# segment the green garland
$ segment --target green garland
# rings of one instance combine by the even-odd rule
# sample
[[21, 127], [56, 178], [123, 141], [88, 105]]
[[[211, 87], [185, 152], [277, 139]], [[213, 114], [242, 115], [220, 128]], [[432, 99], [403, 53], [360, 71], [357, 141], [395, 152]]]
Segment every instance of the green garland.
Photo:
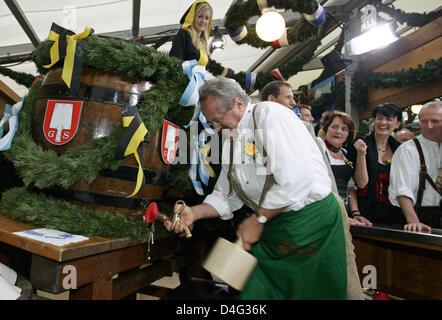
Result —
[[[311, 60], [316, 49], [319, 46], [320, 42], [319, 38], [314, 38], [309, 46], [303, 53], [284, 65], [279, 68], [279, 70], [284, 78], [287, 79], [299, 72], [307, 62]], [[276, 78], [269, 72], [258, 72], [257, 74], [255, 83], [253, 87], [254, 90], [260, 90], [267, 84]], [[228, 73], [227, 73], [226, 77], [231, 78], [235, 80], [240, 84], [242, 88], [246, 88], [246, 72], [234, 73], [230, 68]], [[211, 59], [207, 66], [207, 70], [215, 76], [221, 75], [224, 69], [222, 65]]]
[[[183, 108], [178, 105], [179, 98], [184, 90], [188, 80], [181, 70], [181, 61], [166, 55], [148, 47], [137, 47], [122, 40], [97, 37], [92, 35], [87, 38], [87, 48], [84, 65], [101, 69], [107, 71], [114, 71], [129, 77], [140, 77], [158, 84], [144, 94], [142, 100], [138, 105], [138, 109], [149, 134], [161, 126], [165, 117], [181, 125], [188, 122], [193, 112], [192, 108]], [[122, 160], [114, 160], [114, 151], [124, 131], [121, 126], [114, 130], [108, 137], [92, 140], [85, 144], [71, 149], [59, 157], [55, 152], [44, 150], [33, 141], [31, 134], [31, 124], [35, 98], [38, 90], [41, 85], [41, 81], [32, 86], [21, 112], [21, 120], [11, 149], [4, 154], [14, 165], [26, 186], [32, 184], [39, 188], [46, 188], [54, 186], [68, 187], [80, 180], [85, 180], [89, 183], [93, 182], [101, 170], [106, 169], [116, 170], [122, 164]], [[45, 74], [48, 70], [41, 67], [50, 61], [49, 52], [52, 42], [44, 41], [35, 51], [33, 58], [40, 73]], [[183, 172], [187, 170], [187, 166], [180, 165]]]
[[420, 27], [442, 16], [442, 9], [435, 11], [427, 13], [426, 12], [422, 13], [407, 13], [399, 9], [396, 9], [387, 5], [381, 5], [376, 9], [387, 14], [394, 19], [402, 24], [406, 22], [408, 26], [416, 27]]
[[[126, 217], [120, 214], [112, 214], [107, 212], [95, 210], [77, 206], [67, 202], [41, 194], [30, 193], [24, 186], [20, 188], [12, 188], [2, 193], [2, 200], [0, 203], [0, 208], [5, 215], [15, 220], [38, 226], [60, 230], [71, 233], [92, 236], [97, 236], [111, 238], [126, 238], [128, 237], [140, 240], [147, 240], [149, 235], [152, 230], [144, 220], [137, 218]], [[156, 238], [161, 238], [166, 236], [167, 232], [161, 224], [155, 224], [159, 226], [156, 232]]]
[[27, 73], [19, 72], [12, 70], [2, 66], [0, 66], [0, 74], [7, 76], [12, 79], [19, 84], [24, 86], [28, 88], [32, 85], [34, 80], [35, 80], [35, 76], [32, 75]]
[[351, 90], [351, 102], [352, 106], [367, 109], [368, 93], [368, 88], [383, 88], [400, 87], [417, 84], [423, 84], [442, 77], [442, 57], [437, 60], [432, 59], [427, 61], [424, 65], [419, 64], [417, 68], [409, 68], [411, 69], [387, 73], [380, 72], [362, 71], [356, 72], [352, 79]]
[[[247, 26], [248, 19], [253, 16], [259, 16], [261, 13], [256, 0], [250, 0], [246, 1], [237, 1], [232, 3], [227, 12], [224, 25], [229, 32], [235, 31], [242, 26]], [[287, 39], [290, 45], [298, 42], [302, 42], [315, 35], [317, 31], [317, 28], [306, 21], [303, 18], [293, 26], [287, 30]], [[275, 8], [296, 11], [298, 12], [311, 14], [315, 12], [318, 6], [317, 1], [315, 0], [273, 0], [272, 4]], [[257, 48], [264, 48], [272, 45], [272, 43], [261, 40], [257, 35], [254, 28], [248, 27], [247, 30], [247, 35], [241, 40], [236, 43], [241, 44], [246, 43]]]
[[[157, 84], [150, 90], [144, 93], [142, 101], [137, 105], [142, 119], [150, 133], [162, 125], [165, 117], [180, 125], [187, 123], [193, 114], [193, 108], [183, 108], [177, 103], [188, 82], [187, 76], [182, 72], [181, 61], [148, 47], [137, 47], [125, 41], [91, 35], [86, 40], [87, 48], [83, 65], [107, 71], [115, 72], [131, 78], [138, 77]], [[85, 180], [89, 183], [93, 182], [101, 170], [106, 169], [116, 170], [124, 161], [114, 159], [114, 151], [124, 131], [121, 125], [108, 136], [92, 140], [83, 145], [70, 149], [60, 157], [53, 151], [45, 150], [34, 142], [31, 132], [33, 115], [36, 97], [42, 83], [40, 79], [31, 86], [20, 114], [20, 122], [10, 150], [6, 151], [5, 155], [12, 163], [26, 186], [32, 185], [41, 189], [56, 186], [67, 188], [79, 180]], [[31, 224], [78, 234], [117, 238], [129, 237], [142, 240], [146, 240], [151, 230], [143, 220], [77, 206], [65, 201], [32, 192], [25, 188], [12, 188], [3, 192], [0, 204], [2, 211], [11, 218]], [[44, 41], [35, 51], [32, 58], [41, 74], [45, 74], [49, 71], [42, 67], [50, 62], [49, 51], [52, 45], [52, 41]], [[173, 179], [183, 190], [187, 187], [181, 176], [187, 175], [188, 165], [175, 165]], [[165, 228], [160, 227], [160, 237], [166, 234]]]

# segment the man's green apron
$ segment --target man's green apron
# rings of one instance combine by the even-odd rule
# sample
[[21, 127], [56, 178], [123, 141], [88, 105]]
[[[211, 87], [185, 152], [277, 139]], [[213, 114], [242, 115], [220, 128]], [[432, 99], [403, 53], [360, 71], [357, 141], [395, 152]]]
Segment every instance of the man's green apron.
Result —
[[[239, 299], [345, 299], [347, 286], [347, 271], [345, 237], [340, 205], [332, 193], [324, 199], [308, 205], [298, 211], [291, 211], [277, 215], [266, 224], [260, 239], [252, 248], [252, 254], [257, 258], [258, 263], [244, 289], [239, 295]], [[230, 146], [230, 162], [227, 176], [229, 183], [229, 195], [234, 191], [242, 201], [256, 212], [263, 202], [267, 192], [275, 182], [272, 174], [267, 175], [258, 205], [249, 199], [233, 175], [233, 142]], [[268, 157], [266, 151], [259, 139], [255, 139], [257, 145], [261, 145], [264, 158]], [[257, 128], [255, 118], [256, 106], [252, 112], [255, 132]]]
[[339, 204], [331, 193], [325, 199], [311, 204], [296, 212], [292, 211], [280, 214], [265, 225], [264, 230], [259, 242], [252, 247], [252, 253], [258, 260], [258, 264], [245, 287], [239, 296], [240, 299], [345, 299], [347, 284], [346, 255], [344, 232]]

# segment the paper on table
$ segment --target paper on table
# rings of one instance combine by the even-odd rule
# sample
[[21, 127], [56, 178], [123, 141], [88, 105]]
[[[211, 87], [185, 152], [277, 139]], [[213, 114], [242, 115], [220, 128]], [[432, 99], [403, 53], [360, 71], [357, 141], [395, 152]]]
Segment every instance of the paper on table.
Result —
[[63, 246], [68, 244], [73, 243], [84, 241], [90, 239], [83, 236], [71, 234], [57, 230], [43, 228], [39, 229], [26, 230], [12, 233], [24, 237], [59, 246]]
[[16, 283], [17, 277], [17, 273], [12, 269], [5, 265], [1, 263], [0, 264], [0, 276], [1, 276], [8, 282], [12, 285], [13, 285]]
[[20, 296], [22, 289], [13, 285], [12, 285], [5, 279], [0, 275], [0, 300], [15, 300], [20, 297]]

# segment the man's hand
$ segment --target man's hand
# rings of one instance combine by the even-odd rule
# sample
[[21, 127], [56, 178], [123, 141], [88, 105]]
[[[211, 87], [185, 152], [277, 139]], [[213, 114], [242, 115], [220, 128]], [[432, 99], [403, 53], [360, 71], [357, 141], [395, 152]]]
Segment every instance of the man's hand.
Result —
[[412, 222], [414, 223], [409, 223], [404, 226], [404, 230], [407, 231], [418, 232], [422, 232], [431, 233], [431, 227], [427, 225], [420, 222]]
[[242, 243], [243, 247], [246, 251], [250, 251], [252, 244], [256, 243], [260, 238], [264, 228], [264, 224], [258, 222], [257, 217], [253, 214], [247, 218], [239, 225], [237, 233], [238, 237], [242, 238]]
[[[195, 222], [195, 216], [191, 208], [186, 206], [187, 207], [183, 210], [182, 210], [179, 216], [179, 217], [183, 223], [184, 223], [188, 226], [191, 231], [193, 227], [193, 223]], [[179, 234], [180, 238], [186, 235], [183, 225], [180, 223], [176, 222], [173, 231], [178, 234]], [[163, 223], [165, 227], [168, 231], [172, 231], [173, 221], [168, 220]], [[175, 211], [174, 214], [176, 213]]]
[[[352, 220], [356, 220], [355, 221], [362, 224], [363, 226], [372, 227], [373, 225], [369, 220], [364, 217], [360, 215], [356, 215], [358, 216], [354, 216]], [[351, 225], [351, 220], [350, 223]]]
[[352, 218], [348, 218], [349, 224], [352, 226], [366, 226], [365, 223], [361, 222], [358, 220]]

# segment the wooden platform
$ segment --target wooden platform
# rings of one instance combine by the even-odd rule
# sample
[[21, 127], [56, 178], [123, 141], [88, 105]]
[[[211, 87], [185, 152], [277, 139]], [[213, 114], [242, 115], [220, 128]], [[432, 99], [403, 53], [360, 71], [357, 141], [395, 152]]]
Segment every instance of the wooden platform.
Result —
[[11, 219], [0, 213], [0, 258], [6, 246], [11, 246], [24, 250], [32, 255], [30, 269], [30, 280], [34, 289], [38, 289], [54, 293], [59, 293], [68, 290], [75, 275], [76, 289], [70, 288], [70, 299], [121, 299], [136, 292], [136, 291], [165, 276], [170, 276], [174, 272], [180, 272], [180, 277], [187, 278], [190, 272], [194, 276], [204, 272], [200, 265], [212, 243], [210, 235], [195, 236], [190, 239], [180, 238], [174, 235], [154, 242], [149, 251], [147, 243], [130, 239], [113, 239], [97, 237], [91, 237], [86, 241], [60, 247], [15, 235], [14, 232], [37, 228]]

